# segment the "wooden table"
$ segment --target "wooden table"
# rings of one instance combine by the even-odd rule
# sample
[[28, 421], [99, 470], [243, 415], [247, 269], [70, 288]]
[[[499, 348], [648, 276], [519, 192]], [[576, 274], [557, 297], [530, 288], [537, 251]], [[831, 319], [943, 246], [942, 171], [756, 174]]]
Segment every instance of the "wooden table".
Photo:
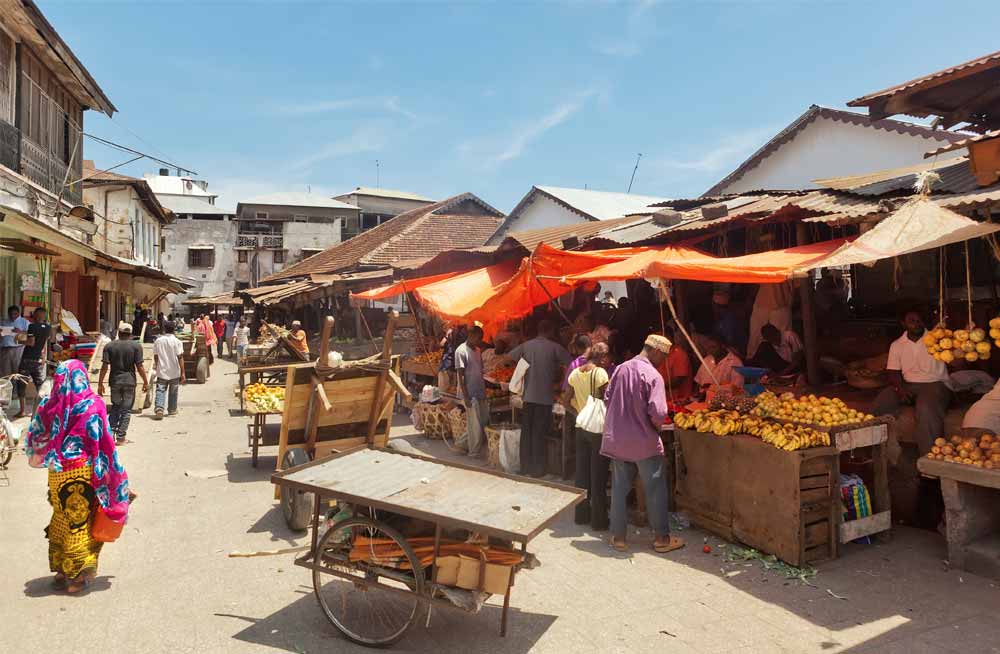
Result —
[[968, 465], [922, 458], [917, 461], [917, 468], [925, 475], [939, 478], [945, 505], [946, 533], [949, 560], [952, 567], [1000, 580], [1000, 471], [978, 468]]
[[[253, 402], [245, 402], [245, 410], [252, 418], [248, 426], [248, 440], [252, 450], [251, 463], [253, 467], [257, 466], [260, 445], [278, 445], [280, 425], [270, 425], [275, 428], [268, 432], [267, 415], [283, 415], [283, 404], [277, 411], [260, 411]], [[246, 399], [241, 392], [241, 403]]]

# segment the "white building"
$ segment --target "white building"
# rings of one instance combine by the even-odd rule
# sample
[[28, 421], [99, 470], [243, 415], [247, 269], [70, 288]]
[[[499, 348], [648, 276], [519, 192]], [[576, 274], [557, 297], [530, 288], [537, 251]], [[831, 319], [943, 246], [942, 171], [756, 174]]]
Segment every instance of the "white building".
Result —
[[583, 222], [608, 220], [653, 210], [649, 209], [650, 205], [666, 201], [670, 198], [621, 193], [548, 186], [533, 186], [513, 210], [496, 234], [488, 241], [487, 245], [499, 245], [507, 234], [567, 225]]
[[354, 190], [334, 197], [333, 199], [358, 207], [361, 212], [357, 220], [347, 219], [342, 224], [342, 240], [347, 240], [366, 230], [377, 226], [404, 212], [432, 204], [433, 200], [409, 192], [387, 189], [364, 187], [358, 187]]
[[805, 113], [771, 139], [732, 172], [705, 192], [705, 196], [718, 196], [764, 189], [777, 190], [795, 190], [815, 188], [814, 180], [851, 175], [864, 171], [891, 169], [921, 163], [925, 152], [968, 136], [890, 119], [874, 120], [863, 114], [812, 105]]

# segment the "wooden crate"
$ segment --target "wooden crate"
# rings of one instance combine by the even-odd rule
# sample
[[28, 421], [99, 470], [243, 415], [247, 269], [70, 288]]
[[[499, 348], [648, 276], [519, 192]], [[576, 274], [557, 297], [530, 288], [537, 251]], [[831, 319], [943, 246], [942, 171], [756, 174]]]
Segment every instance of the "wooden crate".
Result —
[[685, 430], [676, 430], [675, 436], [677, 444], [676, 469], [676, 503], [695, 524], [728, 540], [736, 540], [798, 566], [837, 556], [840, 506], [839, 491], [838, 452], [834, 447], [814, 448], [792, 452], [777, 449], [752, 436], [740, 435], [722, 437]]

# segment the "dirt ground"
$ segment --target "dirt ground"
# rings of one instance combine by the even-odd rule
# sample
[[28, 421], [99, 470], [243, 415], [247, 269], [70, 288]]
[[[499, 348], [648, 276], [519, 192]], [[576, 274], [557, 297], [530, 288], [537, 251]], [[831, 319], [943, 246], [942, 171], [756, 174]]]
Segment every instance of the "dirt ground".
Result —
[[[288, 547], [304, 543], [305, 536], [286, 529], [267, 478], [275, 463], [274, 449], [266, 450], [257, 469], [250, 467], [245, 418], [237, 413], [235, 365], [221, 360], [206, 385], [182, 387], [180, 416], [155, 423], [147, 414], [135, 417], [121, 456], [139, 497], [121, 541], [105, 547], [98, 581], [88, 595], [73, 598], [51, 590], [43, 530], [49, 518], [44, 471], [29, 469], [22, 454], [12, 462], [7, 486], [0, 480], [0, 611], [4, 651], [169, 652], [274, 652], [307, 653], [363, 651], [340, 637], [315, 603], [309, 572], [292, 565], [292, 555], [243, 559], [227, 558], [227, 553]], [[634, 535], [631, 555], [612, 554], [600, 534], [587, 533], [565, 515], [531, 544], [542, 565], [516, 577], [509, 637], [498, 638], [499, 609], [494, 600], [476, 616], [435, 609], [427, 628], [422, 619], [394, 649], [403, 652], [655, 652], [660, 653], [801, 652], [894, 654], [1000, 652], [999, 583], [948, 569], [943, 541], [936, 533], [896, 528], [889, 544], [848, 547], [841, 559], [821, 565], [811, 587], [754, 564], [726, 563], [723, 543], [692, 528], [681, 532], [689, 547], [665, 557], [651, 552], [648, 533]], [[402, 421], [393, 434], [434, 455], [448, 456], [439, 443], [423, 440]], [[714, 552], [701, 552], [706, 537]]]

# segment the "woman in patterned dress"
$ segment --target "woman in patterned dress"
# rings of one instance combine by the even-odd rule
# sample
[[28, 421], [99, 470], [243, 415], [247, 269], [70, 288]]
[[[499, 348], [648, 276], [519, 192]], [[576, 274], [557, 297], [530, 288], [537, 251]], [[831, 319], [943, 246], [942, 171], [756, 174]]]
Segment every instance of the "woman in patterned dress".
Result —
[[60, 364], [55, 372], [51, 394], [40, 401], [30, 423], [25, 446], [30, 466], [48, 468], [49, 501], [54, 512], [45, 533], [49, 541], [49, 569], [55, 573], [54, 586], [72, 593], [80, 592], [96, 577], [99, 554], [103, 543], [91, 538], [91, 528], [96, 512], [100, 511], [113, 521], [123, 523], [126, 519], [131, 498], [127, 475], [122, 465], [109, 427], [105, 403], [91, 388], [85, 365], [74, 359]]

